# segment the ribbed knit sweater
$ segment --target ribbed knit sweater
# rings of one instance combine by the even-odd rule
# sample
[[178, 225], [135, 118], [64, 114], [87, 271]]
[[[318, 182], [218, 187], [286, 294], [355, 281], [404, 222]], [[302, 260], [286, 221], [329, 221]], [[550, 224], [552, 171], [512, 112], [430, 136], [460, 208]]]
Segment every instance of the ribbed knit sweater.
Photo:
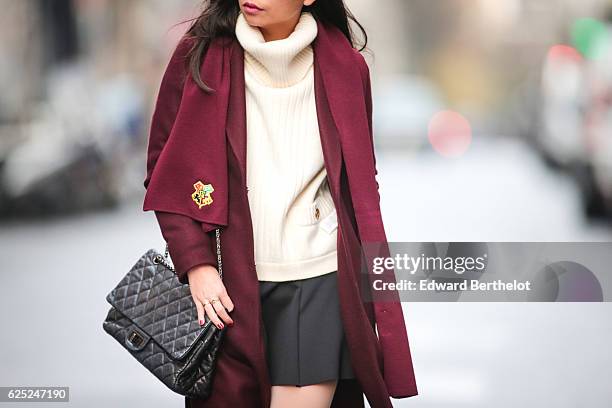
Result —
[[256, 269], [259, 281], [286, 281], [314, 277], [337, 270], [336, 214], [327, 179], [319, 132], [314, 93], [314, 57], [311, 43], [317, 35], [316, 19], [308, 12], [303, 11], [295, 28], [287, 38], [266, 42], [259, 28], [248, 24], [243, 14], [239, 14], [235, 30], [236, 36], [244, 50], [247, 133], [247, 182], [249, 203], [253, 225]]

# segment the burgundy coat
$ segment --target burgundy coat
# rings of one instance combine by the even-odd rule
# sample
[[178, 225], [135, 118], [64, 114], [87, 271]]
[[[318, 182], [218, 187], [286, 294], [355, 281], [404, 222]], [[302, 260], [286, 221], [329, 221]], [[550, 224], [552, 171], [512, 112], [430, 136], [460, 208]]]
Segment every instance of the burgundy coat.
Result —
[[[198, 264], [216, 265], [212, 230], [222, 226], [221, 243], [225, 286], [235, 306], [232, 317], [236, 325], [228, 329], [218, 358], [212, 395], [208, 400], [186, 399], [186, 407], [239, 407], [268, 408], [270, 403], [270, 383], [267, 370], [251, 220], [246, 185], [246, 117], [243, 49], [235, 38], [217, 38], [211, 44], [202, 63], [202, 78], [216, 92], [208, 94], [200, 90], [185, 70], [184, 57], [192, 41], [184, 38], [177, 47], [163, 77], [150, 129], [143, 210], [154, 210], [180, 280], [187, 284], [186, 271]], [[322, 149], [331, 192], [337, 213], [338, 289], [342, 319], [356, 380], [341, 380], [331, 407], [363, 407], [363, 393], [373, 408], [393, 407], [389, 397], [402, 398], [418, 395], [403, 313], [397, 294], [384, 302], [367, 302], [360, 291], [360, 272], [373, 256], [389, 256], [388, 247], [380, 210], [372, 132], [372, 106], [369, 69], [362, 55], [352, 47], [340, 30], [317, 21], [318, 33], [313, 43], [315, 97]], [[213, 186], [212, 203], [199, 207], [192, 197], [197, 180]], [[394, 281], [394, 270], [388, 270], [376, 278]], [[368, 242], [379, 243], [375, 252], [366, 249]]]

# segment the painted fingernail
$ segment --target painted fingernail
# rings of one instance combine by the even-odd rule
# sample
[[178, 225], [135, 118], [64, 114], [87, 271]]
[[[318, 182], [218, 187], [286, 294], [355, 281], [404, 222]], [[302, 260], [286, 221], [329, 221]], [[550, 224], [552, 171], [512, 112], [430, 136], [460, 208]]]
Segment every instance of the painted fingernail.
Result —
[[222, 323], [220, 323], [216, 326], [220, 329], [222, 329], [224, 327]]
[[235, 323], [232, 322], [228, 323], [228, 327], [229, 325], [230, 327], [234, 325], [234, 324]]
[[204, 321], [200, 319], [199, 322], [200, 325], [203, 325], [204, 323]]

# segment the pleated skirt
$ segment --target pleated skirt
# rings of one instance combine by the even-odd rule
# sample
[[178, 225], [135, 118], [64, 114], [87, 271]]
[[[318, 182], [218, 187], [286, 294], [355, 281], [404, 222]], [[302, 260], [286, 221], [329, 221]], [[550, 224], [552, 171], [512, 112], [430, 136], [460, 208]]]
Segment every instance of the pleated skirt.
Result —
[[341, 320], [340, 309], [337, 288], [337, 271], [306, 279], [280, 282], [260, 281], [259, 286], [263, 318], [266, 355], [272, 385], [292, 385], [301, 386], [319, 383], [324, 381], [355, 378], [350, 361], [350, 357]]

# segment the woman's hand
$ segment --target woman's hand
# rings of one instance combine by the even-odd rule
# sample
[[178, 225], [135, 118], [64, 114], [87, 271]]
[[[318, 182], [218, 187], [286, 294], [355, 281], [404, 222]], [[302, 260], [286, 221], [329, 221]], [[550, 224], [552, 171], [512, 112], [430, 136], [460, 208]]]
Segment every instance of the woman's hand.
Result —
[[193, 267], [187, 273], [191, 294], [197, 309], [198, 318], [200, 325], [204, 324], [204, 311], [214, 324], [221, 330], [224, 326], [223, 321], [229, 326], [235, 324], [228, 313], [235, 308], [216, 269], [214, 266], [201, 264]]

